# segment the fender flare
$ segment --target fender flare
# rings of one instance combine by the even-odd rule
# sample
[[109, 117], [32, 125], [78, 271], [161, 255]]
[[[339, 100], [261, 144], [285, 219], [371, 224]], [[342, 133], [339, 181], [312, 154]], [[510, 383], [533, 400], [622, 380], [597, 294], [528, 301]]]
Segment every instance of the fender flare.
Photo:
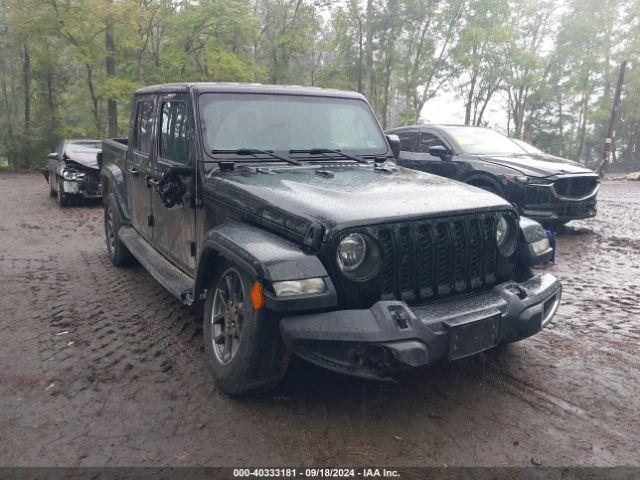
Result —
[[329, 290], [335, 291], [325, 267], [315, 254], [304, 252], [301, 246], [261, 228], [235, 220], [227, 220], [208, 231], [204, 237], [200, 250], [197, 264], [194, 289], [195, 298], [199, 298], [207, 286], [213, 269], [211, 263], [217, 257], [221, 257], [245, 269], [259, 280], [270, 283], [280, 281], [320, 277], [324, 278]]
[[128, 206], [126, 194], [126, 188], [124, 174], [121, 168], [114, 164], [111, 163], [103, 166], [100, 173], [101, 181], [101, 192], [104, 199], [108, 194], [113, 193], [116, 198], [120, 211], [123, 224], [131, 224], [131, 218]]
[[490, 184], [494, 186], [497, 191], [499, 195], [504, 196], [504, 188], [502, 184], [498, 178], [488, 173], [483, 173], [475, 172], [464, 179], [464, 182], [468, 184], [473, 184], [473, 182]]

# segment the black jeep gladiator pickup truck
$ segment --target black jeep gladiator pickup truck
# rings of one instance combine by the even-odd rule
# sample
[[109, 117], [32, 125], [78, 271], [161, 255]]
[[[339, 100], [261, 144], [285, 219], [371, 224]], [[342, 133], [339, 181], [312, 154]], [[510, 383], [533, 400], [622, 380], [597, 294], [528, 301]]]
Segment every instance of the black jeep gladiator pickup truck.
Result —
[[134, 93], [129, 139], [104, 140], [101, 175], [107, 250], [113, 265], [121, 266], [136, 258], [154, 277], [185, 304], [204, 301], [203, 332], [207, 363], [222, 390], [230, 395], [264, 391], [276, 385], [286, 371], [291, 353], [335, 371], [371, 378], [385, 378], [403, 369], [457, 359], [530, 336], [544, 328], [555, 314], [561, 297], [561, 283], [549, 273], [533, 276], [530, 266], [546, 261], [552, 253], [544, 231], [535, 221], [520, 217], [512, 205], [496, 195], [466, 184], [394, 165], [398, 137], [385, 137], [364, 97], [356, 93], [310, 88], [231, 84], [194, 84], [153, 85]]

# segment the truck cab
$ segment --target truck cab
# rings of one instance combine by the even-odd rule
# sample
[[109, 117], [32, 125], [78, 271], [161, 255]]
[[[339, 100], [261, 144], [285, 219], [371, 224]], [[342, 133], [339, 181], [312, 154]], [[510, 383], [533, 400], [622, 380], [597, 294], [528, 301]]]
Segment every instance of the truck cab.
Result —
[[467, 356], [536, 334], [550, 322], [560, 302], [561, 284], [551, 274], [533, 275], [530, 266], [546, 261], [552, 253], [544, 230], [536, 222], [520, 216], [510, 203], [482, 189], [395, 165], [399, 139], [384, 135], [366, 99], [358, 93], [313, 88], [232, 84], [193, 83], [152, 86], [137, 91], [133, 99], [129, 138], [103, 141], [101, 172], [107, 251], [113, 264], [120, 267], [137, 260], [164, 286], [185, 304], [203, 302], [203, 338], [208, 367], [221, 389], [230, 396], [265, 391], [279, 384], [292, 354], [338, 372], [369, 378], [386, 378], [401, 370]]

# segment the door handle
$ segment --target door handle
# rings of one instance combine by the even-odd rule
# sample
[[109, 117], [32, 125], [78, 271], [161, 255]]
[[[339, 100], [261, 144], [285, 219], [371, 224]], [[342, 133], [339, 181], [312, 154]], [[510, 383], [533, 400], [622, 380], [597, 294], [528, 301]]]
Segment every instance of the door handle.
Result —
[[159, 181], [158, 180], [153, 178], [150, 176], [146, 176], [146, 183], [147, 187], [152, 188], [150, 187], [155, 187], [159, 185]]
[[129, 173], [133, 176], [138, 176], [140, 173], [140, 171], [134, 168], [130, 169], [129, 168]]

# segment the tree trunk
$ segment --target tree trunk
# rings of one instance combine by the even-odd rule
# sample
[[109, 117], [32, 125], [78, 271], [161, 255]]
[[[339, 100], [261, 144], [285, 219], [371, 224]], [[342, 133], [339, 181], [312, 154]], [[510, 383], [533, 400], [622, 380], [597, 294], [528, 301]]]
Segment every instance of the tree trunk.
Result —
[[27, 136], [30, 130], [31, 114], [31, 93], [30, 89], [31, 85], [31, 76], [30, 53], [28, 45], [25, 40], [23, 47], [23, 77], [24, 99], [24, 132]]
[[587, 111], [588, 97], [586, 93], [583, 93], [583, 96], [581, 104], [581, 118], [579, 126], [578, 135], [578, 145], [575, 160], [580, 161], [582, 157], [584, 150], [585, 138], [586, 134], [587, 116]]
[[368, 94], [369, 100], [374, 106], [377, 106], [376, 83], [376, 76], [373, 64], [373, 54], [374, 50], [373, 45], [373, 0], [367, 0], [366, 15], [366, 68], [368, 79]]
[[[107, 23], [105, 33], [105, 44], [107, 52], [106, 63], [106, 71], [107, 79], [114, 78], [116, 74], [115, 49], [115, 45], [113, 35], [113, 20], [110, 14], [107, 17]], [[118, 136], [118, 125], [117, 102], [114, 98], [108, 98], [108, 136], [114, 138]], [[114, 0], [105, 0], [108, 5], [112, 4]]]
[[95, 90], [93, 79], [93, 68], [91, 64], [85, 64], [87, 71], [87, 84], [89, 91], [92, 103], [92, 113], [94, 117], [94, 123], [97, 135], [102, 135], [103, 133], [102, 121], [100, 113], [99, 104], [99, 99], [96, 95]]
[[465, 106], [465, 125], [470, 125], [471, 121], [471, 117], [476, 83], [477, 79], [477, 73], [475, 70], [473, 71]]
[[357, 91], [360, 93], [364, 93], [364, 78], [363, 71], [364, 67], [363, 63], [364, 49], [364, 37], [362, 20], [359, 14], [356, 12], [357, 19], [358, 25], [358, 55], [357, 78]]

